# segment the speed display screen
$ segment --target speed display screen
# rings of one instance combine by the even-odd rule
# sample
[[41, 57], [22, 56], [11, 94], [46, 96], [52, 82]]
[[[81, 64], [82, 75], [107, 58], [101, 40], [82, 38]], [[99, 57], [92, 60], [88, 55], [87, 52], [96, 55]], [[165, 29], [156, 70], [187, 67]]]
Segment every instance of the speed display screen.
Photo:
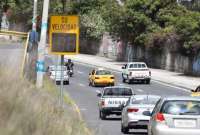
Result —
[[74, 34], [68, 33], [52, 33], [52, 51], [55, 52], [61, 52], [65, 53], [70, 52], [70, 53], [72, 52], [73, 53], [74, 52], [75, 54], [76, 50], [76, 34], [72, 33]]

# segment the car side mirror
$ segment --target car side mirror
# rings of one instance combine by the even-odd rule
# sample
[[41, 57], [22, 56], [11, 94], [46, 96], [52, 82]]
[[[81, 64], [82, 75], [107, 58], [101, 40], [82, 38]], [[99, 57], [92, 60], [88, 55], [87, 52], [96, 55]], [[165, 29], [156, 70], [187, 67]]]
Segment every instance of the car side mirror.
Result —
[[125, 106], [125, 103], [123, 103], [119, 106], [122, 111]]
[[147, 116], [151, 116], [152, 115], [150, 111], [145, 111], [144, 110], [143, 115]]
[[191, 92], [197, 92], [195, 90], [191, 90]]
[[97, 93], [97, 97], [101, 97], [102, 95], [100, 91], [96, 91]]

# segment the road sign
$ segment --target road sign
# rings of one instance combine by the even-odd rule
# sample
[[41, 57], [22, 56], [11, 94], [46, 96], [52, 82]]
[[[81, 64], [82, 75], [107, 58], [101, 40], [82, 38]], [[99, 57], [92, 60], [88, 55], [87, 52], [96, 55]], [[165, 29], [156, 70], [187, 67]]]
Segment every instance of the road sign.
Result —
[[53, 54], [63, 55], [70, 54], [77, 54], [79, 51], [79, 17], [74, 15], [70, 16], [51, 16], [50, 25], [50, 33], [50, 52]]

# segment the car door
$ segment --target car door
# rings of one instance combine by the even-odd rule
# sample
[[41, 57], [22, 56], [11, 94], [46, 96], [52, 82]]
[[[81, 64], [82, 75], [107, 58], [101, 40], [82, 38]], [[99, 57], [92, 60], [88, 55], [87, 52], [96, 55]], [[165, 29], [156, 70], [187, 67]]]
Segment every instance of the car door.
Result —
[[162, 100], [161, 98], [159, 101], [158, 100], [151, 114], [151, 116], [148, 127], [148, 133], [151, 134], [152, 132], [152, 126], [156, 125], [155, 124], [154, 118], [157, 113], [158, 112], [159, 112], [161, 106], [163, 101]]

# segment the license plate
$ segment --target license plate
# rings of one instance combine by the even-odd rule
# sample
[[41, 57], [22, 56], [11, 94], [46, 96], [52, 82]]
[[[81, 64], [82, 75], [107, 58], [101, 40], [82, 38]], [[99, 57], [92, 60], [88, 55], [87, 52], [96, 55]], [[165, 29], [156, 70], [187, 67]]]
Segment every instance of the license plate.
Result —
[[196, 120], [174, 120], [174, 123], [175, 127], [186, 128], [195, 128], [197, 124], [196, 125]]

